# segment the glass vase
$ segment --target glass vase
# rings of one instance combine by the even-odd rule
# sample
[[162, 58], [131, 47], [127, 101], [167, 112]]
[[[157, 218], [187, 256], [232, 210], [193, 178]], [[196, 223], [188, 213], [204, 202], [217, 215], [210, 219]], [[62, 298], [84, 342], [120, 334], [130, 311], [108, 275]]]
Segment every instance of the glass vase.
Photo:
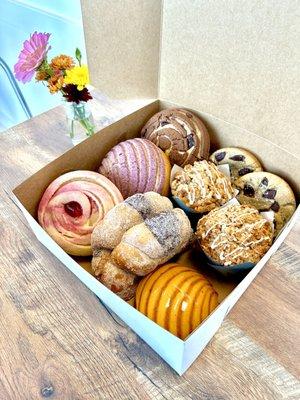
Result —
[[78, 104], [75, 102], [65, 103], [67, 119], [68, 133], [72, 141], [74, 146], [78, 144], [87, 138], [93, 135], [95, 131], [95, 127], [93, 117], [88, 105], [86, 102], [79, 102]]

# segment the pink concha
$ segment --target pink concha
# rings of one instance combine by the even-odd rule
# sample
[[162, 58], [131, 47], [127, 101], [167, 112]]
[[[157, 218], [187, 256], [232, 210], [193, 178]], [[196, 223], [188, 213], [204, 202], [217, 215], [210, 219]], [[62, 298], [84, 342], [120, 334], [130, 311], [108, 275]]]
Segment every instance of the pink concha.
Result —
[[38, 213], [38, 219], [40, 224], [55, 241], [69, 254], [73, 255], [86, 256], [92, 254], [91, 243], [91, 234], [97, 223], [103, 219], [107, 212], [124, 199], [120, 192], [112, 182], [104, 176], [96, 172], [82, 170], [69, 172], [59, 177], [52, 182], [45, 191], [39, 204]]
[[137, 193], [143, 193], [153, 191], [168, 196], [169, 188], [170, 170], [171, 168], [169, 160], [162, 150], [147, 139], [135, 138], [120, 143], [111, 149], [104, 158], [99, 168], [99, 172], [112, 181], [118, 188], [125, 199]]

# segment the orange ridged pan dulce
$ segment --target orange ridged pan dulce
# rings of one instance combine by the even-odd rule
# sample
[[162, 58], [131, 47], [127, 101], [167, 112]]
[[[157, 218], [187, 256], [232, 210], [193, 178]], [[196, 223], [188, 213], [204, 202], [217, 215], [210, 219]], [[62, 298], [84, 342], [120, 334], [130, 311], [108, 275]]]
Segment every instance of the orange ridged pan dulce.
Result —
[[174, 263], [168, 263], [146, 276], [139, 284], [136, 293], [136, 308], [152, 320], [181, 339], [185, 339], [218, 305], [218, 295], [209, 281], [201, 274], [191, 267]]

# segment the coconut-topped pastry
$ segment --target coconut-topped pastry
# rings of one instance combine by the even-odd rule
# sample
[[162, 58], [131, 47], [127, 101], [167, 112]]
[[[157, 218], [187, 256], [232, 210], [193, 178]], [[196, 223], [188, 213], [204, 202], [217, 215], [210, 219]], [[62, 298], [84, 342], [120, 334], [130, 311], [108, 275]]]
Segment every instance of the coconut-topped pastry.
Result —
[[234, 197], [234, 190], [231, 184], [230, 178], [220, 171], [214, 163], [204, 160], [200, 161], [196, 161], [193, 165], [187, 165], [181, 170], [176, 173], [173, 178], [171, 184], [171, 188], [173, 196], [183, 202], [186, 207], [196, 212], [203, 213], [207, 212], [223, 205]]
[[253, 207], [246, 205], [233, 205], [213, 210], [198, 221], [196, 234], [201, 248], [207, 256], [211, 258], [215, 263], [227, 266], [241, 264], [245, 262], [257, 263], [272, 245], [273, 236], [274, 236], [272, 223], [267, 220]]
[[198, 160], [207, 159], [209, 154], [210, 142], [208, 131], [200, 118], [188, 110], [177, 108], [171, 108], [156, 113], [146, 124], [142, 129], [141, 136], [151, 141], [163, 150], [170, 159], [171, 163], [181, 166], [193, 163]]

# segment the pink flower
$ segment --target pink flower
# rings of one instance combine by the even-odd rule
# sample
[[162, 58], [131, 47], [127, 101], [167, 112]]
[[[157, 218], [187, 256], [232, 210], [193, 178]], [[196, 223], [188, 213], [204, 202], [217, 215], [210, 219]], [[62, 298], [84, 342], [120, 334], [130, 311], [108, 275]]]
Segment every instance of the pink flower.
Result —
[[48, 33], [40, 33], [34, 32], [30, 37], [30, 38], [23, 43], [23, 48], [19, 55], [18, 61], [14, 67], [14, 72], [17, 79], [22, 82], [25, 83], [31, 80], [35, 72], [40, 65], [46, 57], [47, 53], [51, 47], [49, 46], [47, 47], [50, 34]]

